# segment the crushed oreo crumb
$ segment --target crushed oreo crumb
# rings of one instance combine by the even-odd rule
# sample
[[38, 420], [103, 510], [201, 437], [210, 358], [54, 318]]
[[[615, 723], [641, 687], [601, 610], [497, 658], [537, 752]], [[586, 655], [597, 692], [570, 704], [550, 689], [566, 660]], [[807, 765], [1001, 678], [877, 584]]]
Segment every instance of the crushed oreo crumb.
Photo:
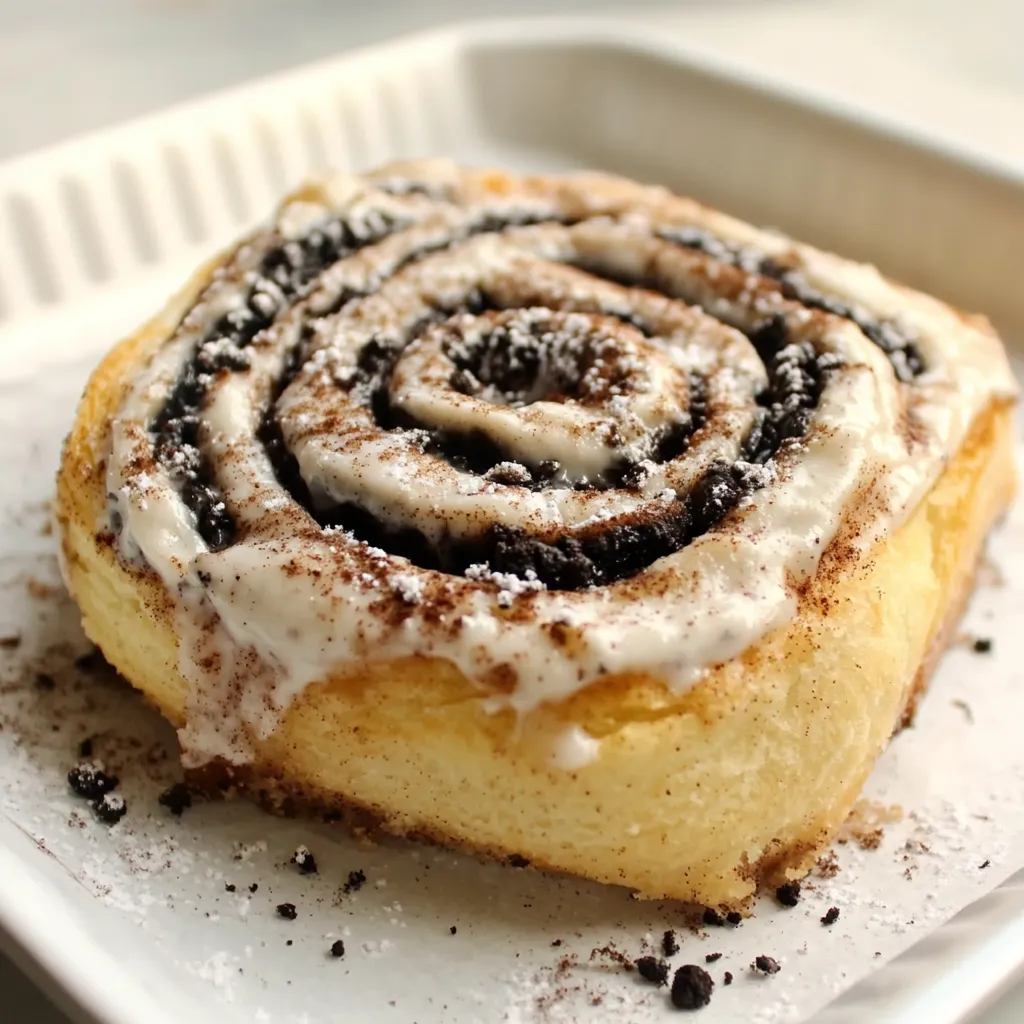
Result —
[[993, 640], [990, 638], [980, 637], [975, 639], [972, 646], [975, 653], [984, 654], [992, 653], [993, 645]]
[[800, 901], [801, 886], [799, 881], [791, 881], [779, 886], [776, 891], [776, 899], [782, 906], [789, 907], [795, 907]]
[[820, 923], [825, 926], [830, 926], [836, 922], [840, 915], [840, 909], [834, 906], [829, 908], [821, 918]]
[[530, 865], [530, 861], [524, 856], [517, 854], [512, 854], [508, 859], [508, 865], [515, 868], [525, 868]]
[[720, 927], [724, 925], [725, 921], [723, 917], [718, 911], [711, 908], [705, 908], [703, 915], [703, 925], [710, 927]]
[[990, 859], [986, 859], [984, 862], [979, 865], [979, 869], [985, 869], [989, 867], [991, 863]]
[[318, 867], [315, 859], [312, 853], [304, 845], [300, 845], [295, 851], [290, 861], [297, 866], [302, 874], [314, 874], [318, 873]]
[[88, 800], [98, 800], [115, 789], [119, 783], [118, 777], [108, 775], [98, 764], [91, 762], [83, 762], [71, 769], [67, 776], [69, 785], [75, 794]]
[[184, 783], [176, 783], [160, 794], [158, 798], [159, 804], [167, 808], [174, 816], [179, 817], [183, 814], [184, 810], [192, 806], [192, 793]]
[[451, 935], [455, 935], [457, 932], [457, 926], [454, 925], [450, 926], [449, 931]]
[[638, 973], [643, 979], [659, 986], [668, 985], [669, 965], [653, 956], [642, 956], [635, 961], [635, 966]]
[[365, 884], [367, 880], [365, 873], [361, 870], [355, 870], [348, 874], [347, 880], [343, 886], [343, 893], [348, 894], [359, 891]]
[[232, 893], [236, 892], [236, 885], [231, 883], [225, 883], [225, 888], [224, 886], [226, 892]]
[[732, 911], [727, 914], [725, 919], [728, 924], [735, 926], [741, 925], [743, 919], [741, 914], [737, 911]]
[[343, 957], [345, 953], [345, 946], [342, 940], [338, 939], [333, 942], [330, 948], [330, 953], [332, 957], [337, 958]]
[[733, 980], [733, 976], [732, 972], [726, 971], [723, 977], [723, 985], [727, 986], [731, 985]]
[[667, 957], [673, 956], [679, 952], [680, 946], [676, 934], [673, 930], [666, 930], [663, 935], [662, 940], [662, 948], [663, 954]]
[[752, 970], [763, 975], [773, 975], [781, 972], [781, 966], [774, 958], [764, 955], [758, 955], [750, 965]]
[[122, 819], [127, 812], [127, 805], [123, 798], [119, 795], [108, 791], [102, 798], [94, 801], [92, 806], [98, 818], [108, 825], [114, 825]]
[[705, 960], [706, 963], [712, 963], [722, 958], [723, 954], [720, 952], [716, 952], [707, 954], [706, 953]]
[[258, 883], [252, 883], [249, 887], [250, 893], [255, 893], [258, 889]]
[[276, 913], [282, 918], [288, 920], [295, 920], [297, 916], [297, 910], [294, 904], [290, 903], [282, 903], [276, 906]]
[[714, 986], [713, 980], [704, 969], [696, 965], [684, 965], [677, 970], [673, 978], [671, 990], [671, 1002], [677, 1009], [692, 1010], [701, 1008], [709, 1004]]

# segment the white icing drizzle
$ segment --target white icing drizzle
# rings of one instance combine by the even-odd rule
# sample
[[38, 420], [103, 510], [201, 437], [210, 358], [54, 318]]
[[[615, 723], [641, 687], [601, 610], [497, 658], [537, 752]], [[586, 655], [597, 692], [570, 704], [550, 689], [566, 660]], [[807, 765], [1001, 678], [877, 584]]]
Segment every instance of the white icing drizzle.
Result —
[[[480, 685], [488, 712], [509, 706], [521, 712], [565, 698], [606, 674], [645, 671], [682, 690], [795, 615], [794, 583], [814, 573], [822, 553], [853, 509], [865, 520], [858, 535], [864, 546], [898, 526], [934, 482], [980, 410], [994, 398], [1014, 398], [1015, 386], [999, 341], [933, 300], [892, 286], [875, 271], [755, 229], [666, 192], [596, 175], [531, 180], [460, 171], [444, 161], [392, 166], [364, 179], [338, 175], [281, 208], [274, 233], [242, 247], [206, 285], [180, 326], [173, 325], [133, 384], [111, 428], [108, 486], [120, 523], [120, 553], [143, 560], [179, 598], [182, 674], [192, 687], [183, 744], [192, 764], [217, 756], [244, 763], [308, 683], [358, 668], [361, 661], [419, 655], [447, 659]], [[789, 339], [836, 356], [804, 439], [781, 449], [768, 465], [744, 467], [759, 485], [714, 529], [627, 579], [596, 588], [561, 591], [481, 565], [451, 576], [375, 550], [341, 530], [322, 529], [279, 483], [257, 431], [273, 386], [308, 323], [305, 362], [276, 404], [281, 431], [315, 503], [352, 503], [393, 528], [414, 528], [433, 543], [478, 536], [495, 523], [544, 536], [666, 511], [718, 460], [736, 464], [767, 377], [759, 356], [741, 331], [776, 313], [785, 317]], [[204, 331], [243, 300], [241, 283], [280, 239], [295, 238], [332, 212], [372, 229], [386, 215], [407, 227], [333, 265], [245, 351], [250, 367], [212, 380], [202, 412], [201, 443], [241, 534], [223, 551], [209, 551], [166, 469], [152, 458], [151, 424]], [[886, 355], [851, 322], [793, 306], [757, 277], [654, 237], [660, 226], [693, 226], [765, 255], [795, 260], [809, 284], [912, 331], [929, 371], [911, 384], [900, 384]], [[502, 483], [424, 453], [415, 431], [380, 429], [361, 390], [359, 356], [371, 339], [398, 349], [388, 383], [391, 407], [433, 431], [478, 432], [510, 454]], [[452, 387], [453, 371], [499, 326], [515, 344], [536, 345], [542, 369], [514, 401], [483, 380], [467, 391]], [[642, 477], [633, 488], [529, 487], [530, 465], [554, 459], [571, 484], [607, 475], [620, 460], [642, 464]], [[653, 438], [688, 419], [693, 377], [706, 381], [707, 422], [678, 457], [652, 461]], [[599, 742], [571, 727], [556, 742], [552, 764], [574, 771], [598, 756]], [[458, 308], [478, 288], [509, 313], [462, 314], [411, 336], [413, 327], [437, 307]], [[574, 400], [554, 395], [583, 353], [599, 366]], [[481, 214], [547, 222], [465, 238]], [[496, 696], [486, 683], [497, 667], [511, 667], [516, 687]], [[375, 188], [406, 179], [422, 183], [428, 195]], [[622, 276], [658, 282], [656, 291], [614, 284]], [[647, 333], [605, 314], [613, 310], [634, 314]], [[430, 244], [440, 250], [403, 265]], [[914, 440], [902, 427], [912, 407]]]

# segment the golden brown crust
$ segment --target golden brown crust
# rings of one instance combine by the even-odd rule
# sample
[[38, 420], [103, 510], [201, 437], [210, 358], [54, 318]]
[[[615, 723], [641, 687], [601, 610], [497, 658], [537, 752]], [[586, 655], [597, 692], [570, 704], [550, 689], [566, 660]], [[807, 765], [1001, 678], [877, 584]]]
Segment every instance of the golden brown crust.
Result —
[[[447, 662], [419, 657], [367, 664], [307, 688], [238, 781], [281, 810], [313, 805], [334, 811], [359, 830], [372, 827], [629, 886], [649, 897], [665, 896], [721, 907], [740, 906], [758, 886], [802, 874], [839, 829], [896, 725], [908, 719], [971, 591], [972, 574], [988, 530], [1007, 504], [1013, 488], [1013, 419], [1008, 402], [986, 407], [937, 483], [902, 526], [863, 557], [850, 545], [851, 521], [825, 554], [815, 577], [801, 588], [799, 615], [685, 692], [673, 691], [653, 676], [623, 675], [603, 679], [558, 704], [543, 706], [518, 724], [512, 712], [485, 713], [478, 688]], [[106, 502], [105, 465], [110, 423], [131, 380], [208, 280], [211, 261], [162, 315], [112, 351], [92, 376], [65, 447], [58, 483], [58, 517], [68, 584], [81, 608], [86, 631], [113, 664], [178, 726], [184, 722], [188, 685], [179, 672], [176, 602], [153, 572], [119, 561], [110, 535], [100, 529]], [[547, 758], [551, 738], [574, 724], [602, 742], [600, 758], [575, 772], [552, 769]]]

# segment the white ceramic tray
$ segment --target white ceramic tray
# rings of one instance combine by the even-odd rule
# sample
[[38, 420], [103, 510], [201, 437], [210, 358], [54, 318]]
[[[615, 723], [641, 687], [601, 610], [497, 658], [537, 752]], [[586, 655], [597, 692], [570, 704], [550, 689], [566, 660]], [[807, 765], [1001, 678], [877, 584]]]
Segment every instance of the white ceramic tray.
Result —
[[[961, 1021], [1012, 976], [1024, 955], [1024, 875], [1007, 876], [1024, 865], [1024, 761], [1017, 724], [1024, 715], [1017, 627], [1024, 604], [1024, 514], [1012, 512], [964, 628], [995, 638], [995, 653], [982, 658], [961, 644], [949, 653], [914, 728], [899, 737], [870, 781], [872, 805], [903, 805], [877, 850], [838, 847], [839, 875], [815, 879], [793, 911], [764, 901], [739, 929], [690, 932], [678, 906], [633, 901], [625, 891], [491, 865], [397, 842], [368, 849], [328, 827], [269, 818], [248, 805], [197, 806], [175, 820], [155, 800], [175, 774], [173, 734], [123, 683], [72, 664], [83, 648], [74, 610], [60, 591], [46, 509], [60, 444], [86, 375], [102, 350], [149, 312], [201, 257], [268, 211], [283, 190], [317, 167], [365, 167], [392, 157], [440, 154], [528, 169], [592, 166], [665, 183], [737, 213], [862, 258], [964, 306], [988, 311], [1010, 337], [1024, 338], [1024, 304], [1015, 288], [1024, 257], [1024, 179], [853, 110], [839, 110], [619, 24], [574, 21], [478, 26], [430, 34], [285, 75], [0, 166], [0, 916], [0, 935], [12, 953], [77, 1017], [106, 1024], [168, 1024], [182, 1020], [404, 1022], [654, 1021], [672, 1013], [662, 992], [643, 986], [599, 949], [611, 945], [632, 957], [669, 927], [680, 929], [682, 964], [721, 951], [715, 977], [730, 969], [737, 982], [717, 989], [706, 1020], [935, 1021]], [[82, 739], [95, 734], [96, 753], [121, 775], [130, 814], [113, 830], [99, 824], [68, 794], [64, 779]], [[321, 872], [304, 878], [287, 861], [299, 842], [314, 850]], [[757, 952], [782, 960], [782, 974], [756, 980], [746, 966]], [[841, 922], [827, 930], [817, 920], [829, 905], [841, 906]], [[338, 892], [354, 869], [369, 876], [359, 892]], [[273, 908], [286, 900], [299, 906], [297, 921], [282, 921]], [[326, 955], [335, 937], [348, 947], [340, 961]]]

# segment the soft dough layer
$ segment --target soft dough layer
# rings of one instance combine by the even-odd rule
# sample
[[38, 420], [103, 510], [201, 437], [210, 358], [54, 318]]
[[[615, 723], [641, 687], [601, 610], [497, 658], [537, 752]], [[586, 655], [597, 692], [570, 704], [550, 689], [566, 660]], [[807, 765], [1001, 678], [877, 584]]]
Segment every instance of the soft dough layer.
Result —
[[[1008, 502], [1013, 487], [1012, 412], [1005, 404], [988, 407], [941, 478], [906, 523], [862, 560], [845, 557], [843, 537], [837, 538], [802, 597], [798, 617], [684, 693], [674, 694], [654, 679], [623, 677], [606, 680], [553, 707], [533, 712], [519, 731], [511, 711], [488, 716], [476, 688], [445, 662], [417, 659], [365, 666], [311, 687], [299, 698], [246, 774], [254, 787], [321, 805], [366, 811], [391, 833], [422, 835], [496, 856], [522, 855], [536, 865], [627, 885], [646, 895], [734, 907], [763, 883], [803, 872], [845, 819], [873, 763], [913, 702], [970, 592], [973, 571], [988, 530]], [[162, 329], [158, 323], [114, 351], [94, 375], [66, 449], [58, 490], [66, 576], [83, 613], [84, 628], [110, 661], [175, 723], [183, 723], [187, 684], [178, 671], [178, 639], [173, 602], [152, 574], [127, 568], [116, 557], [110, 537], [94, 530], [103, 510], [105, 429], [123, 390]], [[602, 741], [600, 757], [574, 772], [548, 766], [544, 739], [575, 725]]]

